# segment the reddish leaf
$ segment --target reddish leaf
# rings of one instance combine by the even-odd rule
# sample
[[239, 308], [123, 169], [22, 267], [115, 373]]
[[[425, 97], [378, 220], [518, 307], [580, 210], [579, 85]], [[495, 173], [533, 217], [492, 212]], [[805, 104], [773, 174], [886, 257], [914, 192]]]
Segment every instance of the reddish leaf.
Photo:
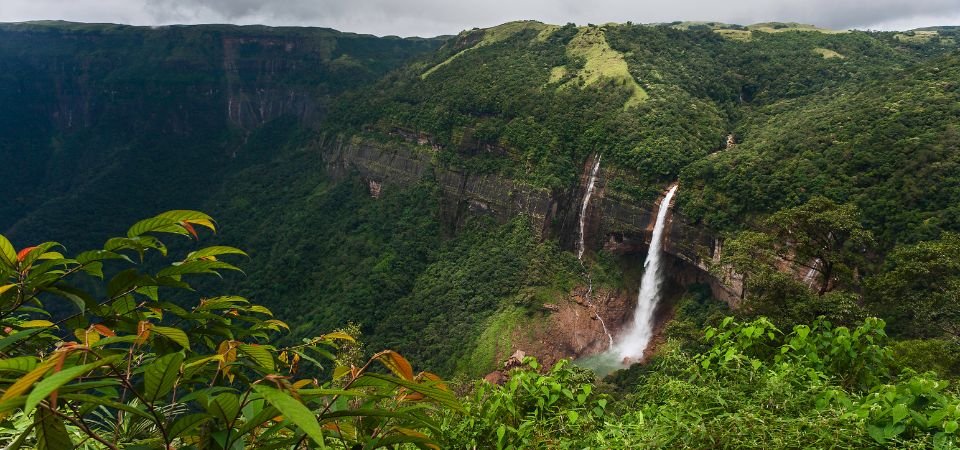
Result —
[[413, 380], [414, 378], [412, 367], [408, 361], [399, 354], [391, 350], [387, 350], [377, 354], [379, 361], [397, 376], [406, 380]]
[[187, 221], [182, 221], [181, 224], [195, 239], [199, 240], [199, 237], [197, 232], [191, 224]]
[[38, 248], [35, 246], [30, 246], [32, 247], [27, 247], [22, 249], [17, 255], [17, 258], [18, 262], [22, 262], [26, 257], [32, 250]]
[[97, 324], [93, 325], [93, 327], [97, 332], [104, 336], [108, 337], [112, 337], [116, 336], [115, 332], [110, 329], [107, 327], [101, 324]]
[[152, 326], [151, 322], [143, 321], [139, 321], [137, 329], [137, 337], [134, 344], [141, 345], [146, 342], [149, 337]]

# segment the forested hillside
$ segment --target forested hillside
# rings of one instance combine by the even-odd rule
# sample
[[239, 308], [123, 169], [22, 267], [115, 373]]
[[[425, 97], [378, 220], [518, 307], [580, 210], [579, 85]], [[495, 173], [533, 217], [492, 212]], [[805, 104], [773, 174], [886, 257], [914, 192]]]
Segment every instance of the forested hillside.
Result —
[[[87, 231], [116, 232], [122, 224], [171, 207], [200, 207], [208, 198], [211, 182], [269, 156], [285, 142], [315, 127], [326, 115], [332, 99], [346, 90], [368, 84], [416, 55], [433, 50], [441, 41], [374, 37], [320, 29], [219, 26], [174, 26], [157, 28], [51, 22], [0, 25], [0, 155], [6, 162], [0, 187], [6, 199], [0, 207], [0, 229], [13, 236], [34, 239], [65, 229], [64, 242], [89, 244]], [[77, 217], [89, 219], [82, 227], [68, 222]]]
[[[0, 326], [1, 436], [46, 448], [82, 440], [94, 448], [173, 445], [218, 448], [264, 445], [481, 448], [953, 447], [960, 411], [953, 382], [960, 374], [960, 128], [960, 34], [955, 26], [897, 32], [834, 31], [785, 22], [744, 26], [714, 23], [551, 25], [527, 20], [430, 40], [366, 36], [323, 29], [216, 26], [137, 27], [49, 22], [0, 25], [0, 193]], [[520, 349], [548, 361], [584, 355], [628, 326], [659, 200], [672, 183], [680, 183], [665, 238], [666, 286], [653, 345], [643, 361], [600, 380], [586, 369], [561, 362], [551, 369], [530, 358], [503, 359]], [[579, 315], [600, 325], [574, 331]], [[181, 398], [173, 385], [200, 392]], [[243, 297], [217, 297], [224, 288]], [[578, 238], [587, 251], [577, 259]]]

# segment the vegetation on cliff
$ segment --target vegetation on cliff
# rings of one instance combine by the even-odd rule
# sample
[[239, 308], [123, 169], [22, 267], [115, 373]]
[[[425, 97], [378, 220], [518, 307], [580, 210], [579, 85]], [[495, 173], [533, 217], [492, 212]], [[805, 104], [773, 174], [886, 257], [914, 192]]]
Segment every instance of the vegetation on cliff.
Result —
[[[82, 444], [91, 448], [186, 446], [230, 449], [246, 445], [387, 446], [402, 442], [458, 448], [813, 447], [952, 447], [958, 427], [958, 315], [960, 311], [959, 59], [956, 29], [834, 33], [787, 24], [741, 27], [718, 24], [562, 26], [522, 22], [463, 32], [447, 41], [358, 36], [325, 30], [211, 26], [159, 28], [44, 23], [0, 26], [0, 154], [8, 163], [0, 180], [0, 231], [19, 246], [0, 240], [0, 436], [46, 449]], [[562, 247], [564, 224], [519, 217], [497, 222], [437, 181], [442, 173], [494, 174], [548, 190], [561, 214], [577, 197], [586, 160], [602, 153], [603, 196], [649, 204], [669, 181], [681, 180], [677, 211], [695, 225], [721, 233], [718, 277], [737, 275], [747, 289], [733, 311], [718, 305], [697, 285], [680, 294], [656, 357], [602, 381], [564, 362], [549, 370], [528, 359], [501, 387], [467, 381], [490, 370], [510, 347], [510, 333], [549, 316], [542, 305], [562, 299], [590, 273], [593, 286], [620, 287], [628, 259], [598, 249], [581, 265]], [[346, 172], [332, 178], [326, 147], [353, 139], [367, 143], [394, 141], [430, 157], [423, 179], [400, 187]], [[225, 223], [208, 250], [182, 240], [162, 245], [153, 232], [192, 235], [213, 221], [194, 211], [169, 212], [125, 230], [117, 226], [172, 207], [210, 210]], [[459, 401], [428, 373], [418, 377], [396, 352], [367, 353], [352, 340], [361, 334], [367, 349], [393, 348], [422, 368], [457, 378]], [[214, 297], [223, 285], [265, 306], [237, 297]], [[226, 262], [247, 255], [244, 277]], [[186, 281], [216, 269], [224, 278]], [[96, 246], [101, 236], [126, 232], [126, 236]], [[28, 247], [53, 235], [63, 243]], [[163, 254], [184, 256], [171, 266]]]

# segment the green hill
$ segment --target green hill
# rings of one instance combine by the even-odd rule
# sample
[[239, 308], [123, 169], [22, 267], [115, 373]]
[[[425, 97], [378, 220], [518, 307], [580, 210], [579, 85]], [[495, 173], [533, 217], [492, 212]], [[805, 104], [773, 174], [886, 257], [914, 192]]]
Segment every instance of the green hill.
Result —
[[[888, 250], [959, 231], [957, 168], [957, 46], [942, 36], [920, 42], [892, 32], [829, 32], [795, 24], [617, 24], [583, 26], [517, 22], [440, 39], [377, 38], [322, 29], [213, 26], [140, 27], [38, 22], [0, 25], [0, 153], [6, 161], [0, 187], [7, 200], [0, 205], [0, 231], [20, 243], [55, 235], [70, 247], [81, 246], [155, 212], [176, 207], [206, 210], [225, 223], [220, 240], [249, 249], [251, 276], [227, 281], [250, 296], [267, 298], [283, 314], [299, 314], [294, 336], [357, 322], [375, 346], [394, 346], [414, 354], [423, 351], [408, 332], [449, 320], [458, 332], [431, 331], [431, 352], [418, 355], [432, 367], [448, 372], [489, 368], [463, 366], [479, 337], [519, 303], [530, 321], [543, 316], [536, 302], [551, 303], [586, 281], [569, 259], [584, 169], [592, 155], [603, 155], [603, 197], [623, 205], [649, 206], [671, 181], [681, 180], [677, 212], [704, 234], [733, 238], [742, 230], [762, 230], [765, 217], [819, 197], [856, 205], [879, 244], [856, 270], [858, 279], [880, 273]], [[472, 217], [490, 205], [451, 202], [442, 180], [452, 174], [487, 177], [548, 196], [554, 207], [549, 223], [517, 228], [517, 221]], [[416, 155], [430, 167], [382, 166], [380, 171], [423, 179], [372, 199], [368, 176], [349, 170], [334, 177], [332, 147], [355, 144]], [[620, 289], [635, 260], [602, 252], [593, 271], [607, 273], [604, 286]], [[533, 276], [540, 259], [557, 268], [555, 277]], [[445, 285], [452, 269], [470, 265], [457, 286]], [[405, 325], [383, 324], [398, 315], [417, 317]], [[839, 288], [862, 291], [859, 280]], [[594, 252], [608, 236], [593, 236]], [[509, 205], [515, 191], [497, 200]], [[490, 268], [473, 261], [499, 261]]]

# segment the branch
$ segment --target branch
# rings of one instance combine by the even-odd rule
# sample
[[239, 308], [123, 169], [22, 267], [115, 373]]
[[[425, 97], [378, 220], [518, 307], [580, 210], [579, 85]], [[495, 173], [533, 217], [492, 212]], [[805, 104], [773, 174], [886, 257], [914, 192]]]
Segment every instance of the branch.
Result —
[[101, 437], [90, 429], [82, 420], [61, 413], [55, 409], [50, 408], [44, 404], [45, 409], [51, 412], [57, 416], [70, 422], [81, 429], [86, 434], [91, 438], [99, 442], [112, 450], [118, 450], [118, 447]]

